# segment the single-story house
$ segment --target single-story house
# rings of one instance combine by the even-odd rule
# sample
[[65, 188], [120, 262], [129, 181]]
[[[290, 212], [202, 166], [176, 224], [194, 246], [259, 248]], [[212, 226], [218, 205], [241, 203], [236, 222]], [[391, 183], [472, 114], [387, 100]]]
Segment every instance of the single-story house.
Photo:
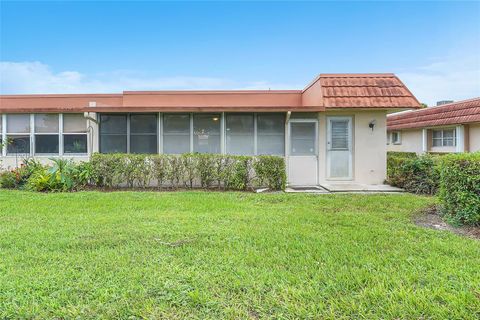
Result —
[[418, 110], [402, 112], [388, 115], [387, 120], [387, 150], [390, 151], [424, 153], [428, 152], [435, 153], [466, 152], [471, 152], [480, 151], [480, 98], [472, 99], [430, 107]]
[[1, 139], [10, 143], [4, 145], [1, 158], [4, 167], [13, 167], [24, 157], [34, 157], [46, 162], [50, 157], [66, 157], [78, 160], [87, 160], [93, 152], [154, 153], [179, 154], [190, 152], [221, 153], [243, 155], [258, 155], [267, 154], [285, 157], [289, 184], [310, 186], [324, 183], [341, 182], [368, 184], [382, 184], [386, 175], [386, 113], [419, 108], [419, 102], [394, 74], [321, 74], [302, 90], [186, 91], [125, 91], [119, 94], [0, 95], [0, 125]]

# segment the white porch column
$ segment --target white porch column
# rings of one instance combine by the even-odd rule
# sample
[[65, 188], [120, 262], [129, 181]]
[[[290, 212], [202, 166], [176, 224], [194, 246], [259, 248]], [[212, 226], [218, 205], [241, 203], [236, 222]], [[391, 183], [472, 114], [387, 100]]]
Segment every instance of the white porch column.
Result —
[[427, 153], [428, 151], [428, 130], [426, 129], [422, 129], [422, 153]]
[[6, 131], [7, 133], [6, 126], [6, 114], [2, 114], [1, 116], [0, 114], [0, 120], [2, 123], [2, 127], [1, 125], [2, 131], [1, 133], [0, 131], [0, 135], [2, 138], [3, 147], [1, 151], [0, 149], [0, 155], [2, 156], [6, 156], [7, 152], [7, 138]]
[[85, 115], [84, 116], [87, 120], [87, 148], [89, 156], [90, 156], [94, 153], [99, 152], [99, 117], [98, 117], [96, 112], [87, 112], [83, 114]]
[[458, 125], [456, 128], [456, 152], [462, 153], [460, 152], [465, 152], [465, 133], [464, 126], [462, 125]]
[[220, 122], [220, 145], [221, 149], [220, 153], [222, 154], [226, 154], [226, 135], [225, 120], [226, 122], [225, 116], [225, 112], [223, 112], [221, 113]]

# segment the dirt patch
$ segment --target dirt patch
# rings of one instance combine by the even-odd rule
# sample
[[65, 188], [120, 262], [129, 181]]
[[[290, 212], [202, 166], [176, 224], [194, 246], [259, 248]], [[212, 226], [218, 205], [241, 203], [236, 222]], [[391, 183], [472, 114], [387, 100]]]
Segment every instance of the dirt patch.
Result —
[[415, 224], [423, 227], [438, 230], [444, 230], [448, 231], [464, 236], [475, 239], [480, 240], [480, 227], [470, 227], [466, 226], [456, 227], [449, 224], [445, 222], [439, 214], [437, 206], [432, 206], [422, 210], [416, 215], [414, 219]]

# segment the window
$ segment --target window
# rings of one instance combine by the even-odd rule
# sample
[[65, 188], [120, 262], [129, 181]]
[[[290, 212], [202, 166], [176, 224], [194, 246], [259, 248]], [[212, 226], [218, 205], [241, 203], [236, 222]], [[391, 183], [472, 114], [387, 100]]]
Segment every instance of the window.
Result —
[[284, 155], [285, 151], [285, 118], [284, 114], [257, 114], [257, 154], [262, 155]]
[[292, 155], [316, 155], [316, 122], [290, 122], [291, 135], [290, 139], [291, 143], [290, 150]]
[[63, 142], [64, 154], [87, 154], [87, 129], [86, 120], [83, 116], [83, 114], [63, 114]]
[[8, 114], [7, 117], [7, 135], [9, 142], [7, 148], [7, 154], [30, 154], [30, 114]]
[[400, 132], [396, 131], [395, 131], [391, 133], [392, 140], [392, 144], [397, 144], [397, 145], [401, 144], [401, 136]]
[[3, 144], [2, 144], [4, 140], [3, 137], [3, 116], [4, 115], [0, 114], [0, 156], [3, 156]]
[[453, 129], [449, 129], [433, 130], [432, 133], [432, 143], [433, 147], [441, 147], [452, 146], [456, 146], [456, 130], [452, 128]]
[[331, 126], [331, 145], [330, 150], [349, 150], [349, 120], [331, 120], [330, 124]]
[[36, 155], [49, 154], [59, 154], [59, 114], [34, 114], [34, 125], [35, 153]]
[[228, 154], [243, 155], [252, 155], [255, 153], [254, 142], [254, 114], [226, 114], [226, 151]]
[[158, 153], [157, 132], [157, 118], [156, 114], [130, 114], [130, 152], [134, 153], [153, 154]]
[[116, 115], [102, 114], [100, 117], [100, 153], [127, 153], [127, 115], [115, 114]]
[[390, 143], [391, 137], [391, 133], [389, 132], [387, 132], [386, 139], [387, 139], [386, 144], [389, 145]]
[[165, 114], [163, 117], [163, 152], [167, 154], [179, 154], [186, 153], [190, 152], [190, 114]]
[[193, 119], [193, 151], [201, 153], [221, 153], [220, 142], [220, 114], [194, 114]]

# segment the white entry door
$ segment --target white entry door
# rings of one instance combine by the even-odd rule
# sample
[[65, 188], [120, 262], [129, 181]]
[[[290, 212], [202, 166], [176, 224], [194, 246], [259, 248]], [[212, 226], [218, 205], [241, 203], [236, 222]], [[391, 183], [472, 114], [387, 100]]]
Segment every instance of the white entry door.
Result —
[[352, 179], [352, 117], [327, 117], [327, 168], [328, 178], [332, 179], [347, 180]]
[[318, 124], [317, 120], [291, 120], [289, 123], [289, 142], [288, 179], [289, 185], [296, 186], [313, 186], [318, 184], [318, 148], [317, 144], [318, 128]]

